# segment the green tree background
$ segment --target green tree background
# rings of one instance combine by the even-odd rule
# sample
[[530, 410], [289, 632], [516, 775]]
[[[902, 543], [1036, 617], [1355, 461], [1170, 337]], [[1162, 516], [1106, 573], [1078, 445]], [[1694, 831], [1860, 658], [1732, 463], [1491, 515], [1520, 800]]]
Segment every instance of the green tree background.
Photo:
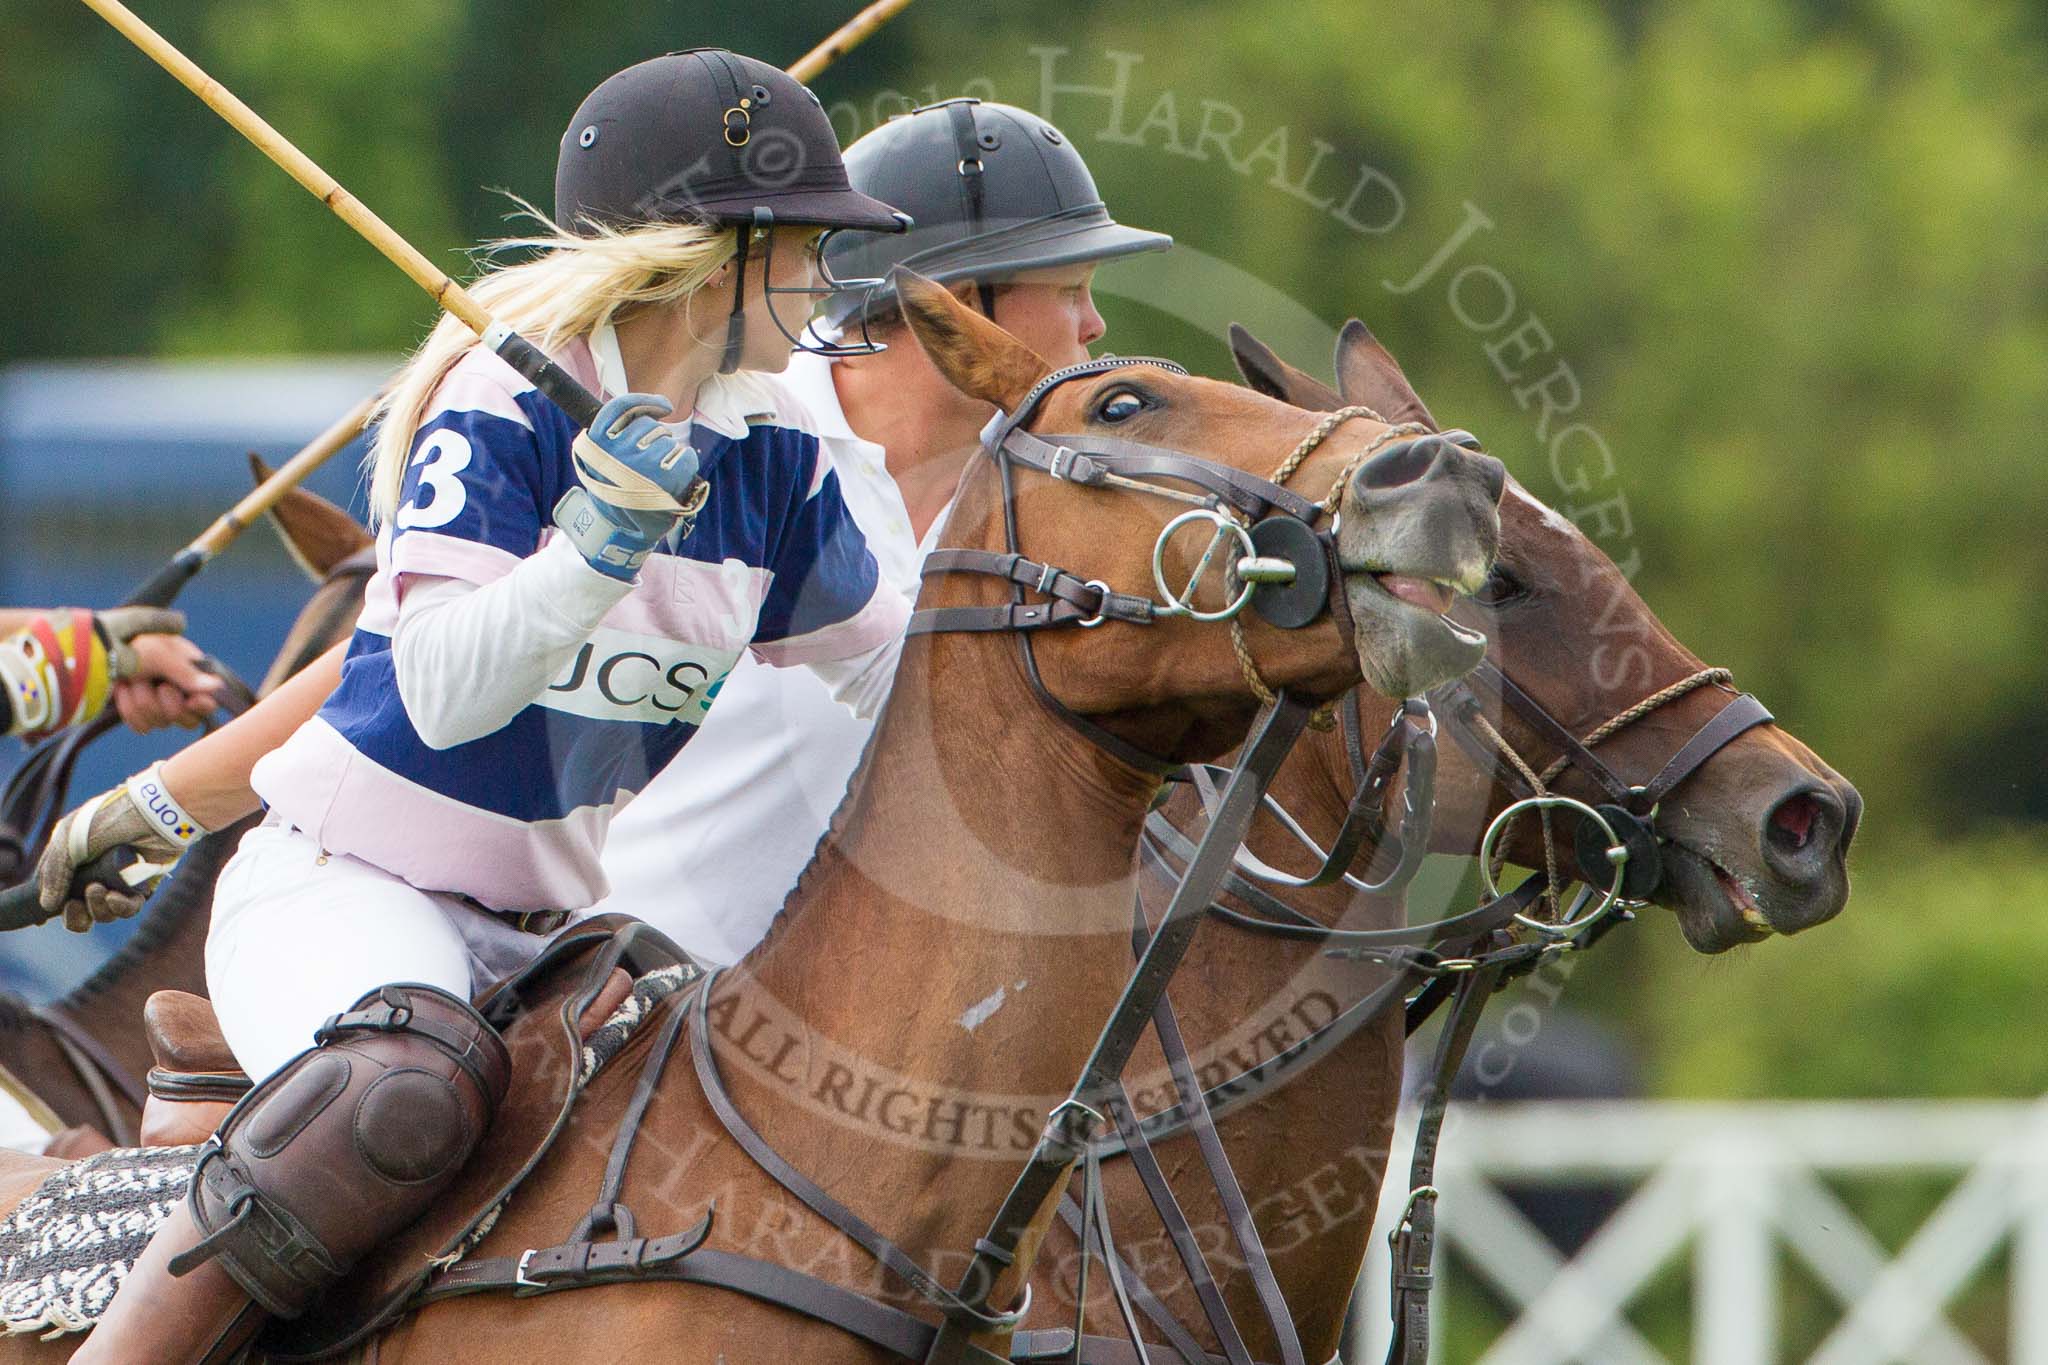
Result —
[[[1525, 384], [1561, 359], [1582, 391], [1578, 413], [1615, 451], [1626, 508], [1579, 509], [1681, 639], [1737, 676], [1862, 789], [1869, 802], [1849, 912], [1813, 934], [1707, 963], [1653, 917], [1588, 959], [1573, 988], [1645, 1047], [1657, 1090], [1692, 1095], [2036, 1094], [2048, 1089], [2048, 1050], [2010, 1043], [2037, 992], [2030, 953], [2047, 893], [2048, 615], [2041, 607], [2048, 491], [2037, 448], [2048, 409], [2048, 16], [2036, 0], [1515, 0], [1491, 4], [1038, 4], [1003, 7], [921, 0], [817, 86], [849, 138], [910, 100], [971, 90], [1039, 108], [1075, 138], [1117, 213], [1244, 271], [1330, 325], [1359, 314], [1399, 353], [1437, 413], [1481, 432], [1534, 491], [1565, 506]], [[80, 5], [30, 0], [0, 14], [0, 231], [8, 253], [0, 357], [401, 352], [430, 321], [418, 292]], [[775, 6], [504, 0], [194, 0], [147, 16], [437, 260], [459, 270], [469, 245], [505, 231], [503, 187], [547, 203], [556, 138], [581, 94], [616, 66], [657, 51], [713, 42], [787, 63], [851, 12], [850, 0], [788, 0]], [[1227, 373], [1221, 300], [1182, 300], [1200, 325], [1110, 293], [1113, 344]], [[1510, 382], [1485, 348], [1534, 317], [1554, 346]], [[1445, 287], [1464, 264], [1491, 266], [1515, 293], [1508, 322], [1470, 326], [1499, 306]], [[1428, 287], [1395, 293], [1476, 209], [1491, 222]], [[1126, 105], [1045, 84], [1110, 84], [1129, 53]], [[1364, 166], [1383, 176], [1343, 210], [1310, 201], [1347, 192]], [[1286, 336], [1286, 311], [1238, 319]]]

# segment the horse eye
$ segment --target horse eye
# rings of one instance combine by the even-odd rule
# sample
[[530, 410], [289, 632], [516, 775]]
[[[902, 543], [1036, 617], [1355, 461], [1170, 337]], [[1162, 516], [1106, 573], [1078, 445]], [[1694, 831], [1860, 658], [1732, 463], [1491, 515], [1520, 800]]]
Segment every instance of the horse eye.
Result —
[[1127, 420], [1141, 412], [1145, 406], [1144, 401], [1136, 395], [1127, 391], [1116, 391], [1098, 404], [1096, 415], [1099, 420], [1110, 423], [1117, 423]]
[[1527, 586], [1497, 564], [1490, 572], [1484, 583], [1473, 599], [1484, 606], [1498, 607], [1520, 600], [1528, 595]]

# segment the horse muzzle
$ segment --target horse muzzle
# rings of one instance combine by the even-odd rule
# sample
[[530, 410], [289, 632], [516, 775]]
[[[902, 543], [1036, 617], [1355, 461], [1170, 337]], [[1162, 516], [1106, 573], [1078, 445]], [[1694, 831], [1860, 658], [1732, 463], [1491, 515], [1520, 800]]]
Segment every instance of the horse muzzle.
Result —
[[1431, 435], [1391, 445], [1363, 463], [1343, 487], [1336, 538], [1344, 589], [1362, 673], [1372, 689], [1390, 697], [1414, 696], [1465, 674], [1484, 657], [1487, 638], [1446, 615], [1459, 596], [1472, 594], [1484, 583], [1500, 542], [1498, 506], [1507, 479], [1502, 463], [1447, 436]]

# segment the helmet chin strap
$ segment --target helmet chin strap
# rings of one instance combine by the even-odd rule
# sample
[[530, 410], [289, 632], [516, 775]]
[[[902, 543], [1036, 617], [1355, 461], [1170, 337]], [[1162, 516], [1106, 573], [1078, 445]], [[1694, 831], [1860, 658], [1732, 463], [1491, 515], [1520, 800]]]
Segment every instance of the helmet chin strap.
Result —
[[729, 317], [724, 351], [719, 370], [720, 375], [734, 373], [739, 367], [743, 352], [745, 339], [745, 323], [744, 312], [751, 225], [743, 224], [735, 227], [736, 245], [736, 269], [734, 295]]

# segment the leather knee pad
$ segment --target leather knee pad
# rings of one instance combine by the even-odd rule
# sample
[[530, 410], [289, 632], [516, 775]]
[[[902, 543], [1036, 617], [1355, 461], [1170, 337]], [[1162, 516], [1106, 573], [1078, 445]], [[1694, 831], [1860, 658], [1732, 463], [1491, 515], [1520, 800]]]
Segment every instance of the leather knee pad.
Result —
[[203, 1151], [190, 1189], [189, 1206], [205, 1240], [172, 1265], [174, 1274], [213, 1256], [262, 1308], [278, 1316], [295, 1317], [378, 1243], [417, 1219], [468, 1162], [507, 1092], [510, 1058], [499, 1035], [468, 1003], [432, 986], [401, 984], [379, 988], [321, 1027], [316, 1044], [250, 1093]]

